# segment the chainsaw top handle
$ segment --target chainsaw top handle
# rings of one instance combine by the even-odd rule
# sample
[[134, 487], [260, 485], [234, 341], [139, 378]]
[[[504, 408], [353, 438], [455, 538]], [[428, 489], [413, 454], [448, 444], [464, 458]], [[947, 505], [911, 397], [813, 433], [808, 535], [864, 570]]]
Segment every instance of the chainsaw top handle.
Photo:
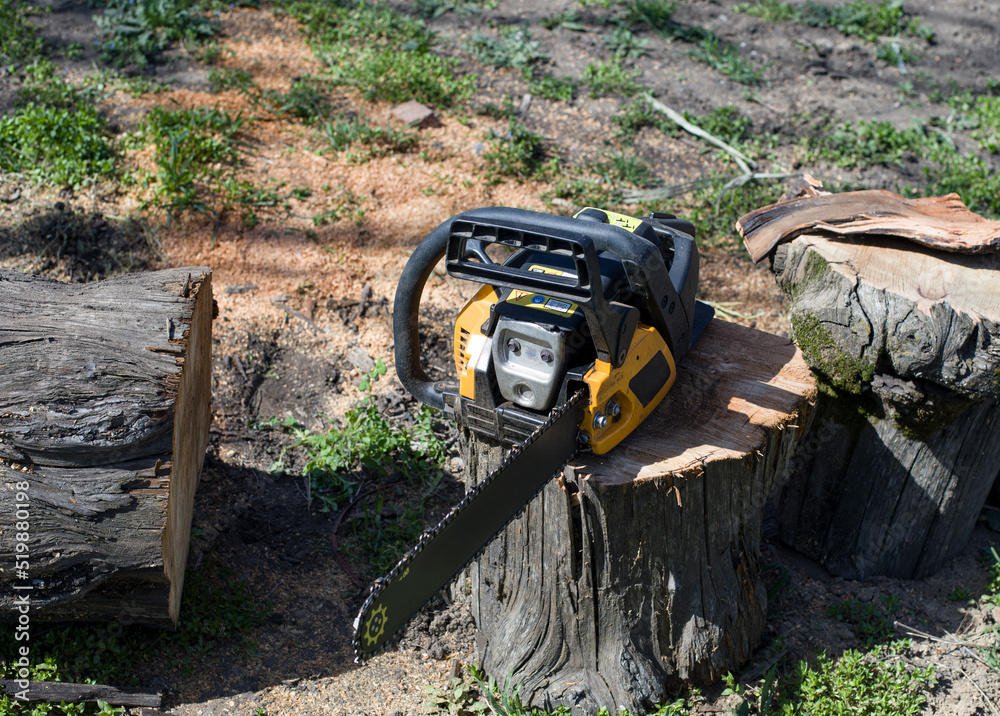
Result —
[[[418, 332], [420, 295], [433, 268], [446, 253], [449, 275], [499, 287], [526, 290], [577, 303], [583, 310], [599, 357], [617, 366], [623, 361], [639, 318], [639, 308], [662, 336], [677, 360], [690, 348], [698, 274], [698, 255], [692, 237], [668, 223], [651, 220], [659, 245], [622, 227], [605, 223], [505, 207], [490, 207], [463, 212], [439, 225], [415, 248], [400, 278], [394, 303], [393, 322], [397, 374], [405, 388], [425, 404], [443, 410], [446, 385], [432, 382], [421, 364]], [[577, 268], [575, 277], [539, 273], [492, 262], [484, 250], [483, 243], [498, 243], [517, 249], [571, 256]], [[597, 253], [606, 252], [621, 260], [628, 280], [627, 292], [635, 298], [628, 303], [605, 300]]]

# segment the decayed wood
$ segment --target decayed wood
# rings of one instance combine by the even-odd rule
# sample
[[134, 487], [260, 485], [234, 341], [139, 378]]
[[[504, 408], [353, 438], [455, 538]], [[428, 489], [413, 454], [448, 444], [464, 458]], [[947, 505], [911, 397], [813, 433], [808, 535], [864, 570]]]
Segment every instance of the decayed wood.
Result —
[[[809, 416], [816, 386], [807, 365], [789, 341], [716, 319], [679, 366], [677, 382], [663, 404], [627, 440], [606, 456], [576, 456], [560, 481], [549, 484], [470, 569], [467, 584], [478, 630], [477, 651], [485, 671], [501, 679], [511, 672], [531, 704], [552, 706], [561, 703], [589, 713], [603, 707], [640, 713], [682, 684], [709, 684], [748, 658], [763, 630], [767, 594], [759, 575], [761, 517], [764, 503]], [[464, 442], [471, 481], [481, 478], [501, 459], [502, 450], [465, 435]]]
[[865, 190], [832, 194], [825, 193], [781, 202], [754, 210], [740, 218], [736, 225], [753, 260], [759, 262], [769, 255], [778, 244], [806, 233], [825, 233], [853, 237], [898, 236], [929, 247], [947, 251], [973, 253], [1000, 251], [1000, 221], [989, 220], [968, 210], [957, 194], [908, 200], [886, 190]]
[[159, 693], [124, 691], [107, 685], [52, 682], [28, 681], [25, 689], [24, 684], [13, 680], [0, 680], [0, 690], [11, 698], [30, 702], [69, 703], [90, 702], [99, 700], [114, 706], [138, 706], [159, 707], [162, 699]]
[[[210, 404], [210, 353], [213, 304], [209, 269], [183, 268], [128, 276], [88, 285], [67, 284], [0, 270], [0, 464], [0, 532], [12, 534], [15, 520], [29, 523], [27, 578], [32, 586], [32, 618], [97, 618], [152, 623], [177, 622], [194, 495], [207, 442]], [[13, 566], [16, 544], [6, 539], [0, 542], [0, 563]], [[0, 592], [0, 616], [11, 618], [14, 597], [6, 586]], [[25, 577], [8, 568], [0, 576], [7, 586]], [[28, 520], [16, 517], [23, 496]]]
[[773, 265], [778, 283], [790, 297], [790, 315], [795, 340], [827, 388], [817, 410], [813, 432], [792, 465], [778, 505], [781, 539], [821, 561], [832, 571], [852, 579], [880, 575], [922, 577], [935, 571], [965, 545], [998, 471], [1000, 448], [1000, 254], [961, 255], [938, 252], [897, 239], [833, 240], [806, 234], [777, 248]]

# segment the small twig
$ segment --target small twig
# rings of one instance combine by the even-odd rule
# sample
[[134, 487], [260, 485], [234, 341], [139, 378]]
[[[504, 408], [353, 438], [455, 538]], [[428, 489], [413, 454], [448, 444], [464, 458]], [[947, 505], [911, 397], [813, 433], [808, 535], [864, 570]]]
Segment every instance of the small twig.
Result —
[[960, 666], [957, 666], [958, 670], [965, 676], [969, 683], [972, 683], [982, 696], [986, 705], [994, 716], [1000, 716], [1000, 711], [986, 693], [970, 675]]
[[687, 131], [729, 154], [736, 162], [744, 174], [752, 174], [752, 167], [756, 164], [749, 157], [727, 143], [693, 124], [687, 120], [679, 113], [655, 99], [648, 93], [643, 93], [643, 97], [653, 108], [662, 113]]

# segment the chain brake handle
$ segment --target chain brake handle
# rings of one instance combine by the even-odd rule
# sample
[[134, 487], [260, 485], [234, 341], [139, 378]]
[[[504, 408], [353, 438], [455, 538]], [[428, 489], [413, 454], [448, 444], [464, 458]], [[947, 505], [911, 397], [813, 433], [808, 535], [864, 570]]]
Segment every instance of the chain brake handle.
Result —
[[[420, 296], [434, 266], [445, 256], [449, 275], [495, 286], [525, 290], [576, 303], [582, 308], [599, 357], [618, 367], [623, 361], [638, 321], [639, 311], [625, 302], [605, 300], [597, 253], [605, 251], [620, 259], [625, 269], [628, 285], [620, 288], [624, 298], [636, 297], [677, 360], [689, 349], [698, 276], [698, 255], [692, 237], [664, 223], [652, 221], [661, 244], [672, 243], [672, 257], [668, 271], [662, 247], [621, 227], [567, 217], [506, 207], [490, 207], [463, 212], [437, 226], [414, 250], [400, 278], [394, 303], [393, 324], [397, 373], [404, 387], [423, 403], [444, 411], [444, 392], [456, 390], [452, 385], [432, 382], [421, 364], [418, 333]], [[485, 244], [493, 244], [572, 257], [577, 271], [576, 278], [539, 273], [495, 263], [486, 255]]]

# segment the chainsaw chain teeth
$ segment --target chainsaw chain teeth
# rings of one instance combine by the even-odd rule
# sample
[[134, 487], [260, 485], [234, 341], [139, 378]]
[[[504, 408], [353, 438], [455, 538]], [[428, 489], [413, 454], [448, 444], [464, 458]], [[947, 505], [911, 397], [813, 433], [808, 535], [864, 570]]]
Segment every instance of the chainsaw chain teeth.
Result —
[[430, 598], [400, 627], [375, 651], [362, 654], [360, 625], [362, 616], [379, 595], [383, 588], [405, 569], [414, 556], [422, 550], [428, 541], [452, 521], [457, 514], [508, 467], [511, 462], [529, 446], [553, 423], [584, 397], [586, 390], [582, 388], [563, 404], [554, 408], [545, 422], [541, 424], [521, 443], [512, 447], [502, 462], [468, 492], [435, 527], [424, 532], [415, 546], [383, 577], [375, 581], [353, 624], [354, 632], [352, 643], [355, 655], [354, 662], [362, 664], [399, 641], [412, 618], [452, 585], [467, 566], [478, 559], [498, 535], [513, 521], [523, 514], [527, 506], [549, 482], [563, 471], [564, 466], [555, 471], [541, 487], [527, 499], [524, 503], [476, 553]]

